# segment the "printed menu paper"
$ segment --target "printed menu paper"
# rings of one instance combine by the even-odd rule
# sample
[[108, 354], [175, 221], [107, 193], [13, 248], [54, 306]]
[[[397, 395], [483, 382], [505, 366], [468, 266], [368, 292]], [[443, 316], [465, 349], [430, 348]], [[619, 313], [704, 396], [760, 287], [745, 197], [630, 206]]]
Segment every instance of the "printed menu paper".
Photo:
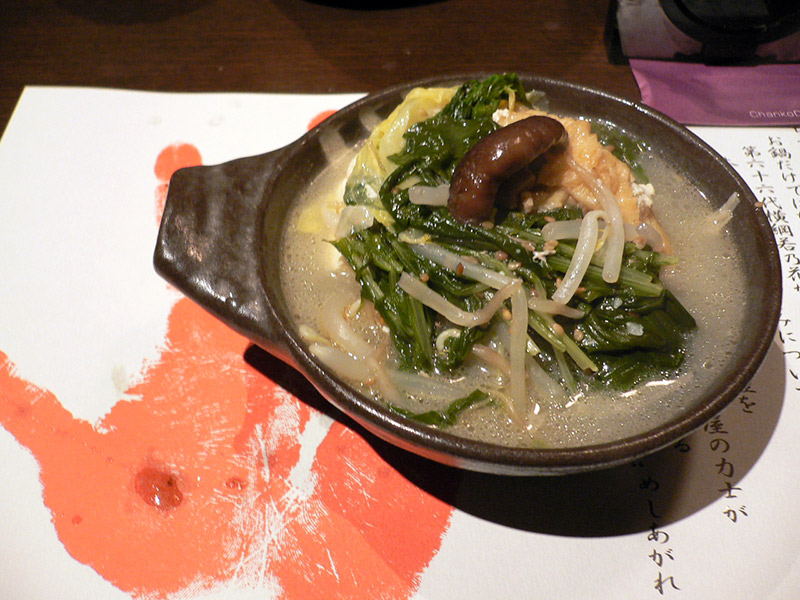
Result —
[[784, 299], [780, 330], [761, 369], [744, 392], [718, 417], [673, 447], [620, 468], [566, 477], [502, 478], [445, 468], [386, 445], [331, 409], [302, 377], [222, 325], [160, 279], [152, 268], [152, 254], [169, 176], [177, 167], [219, 162], [276, 149], [296, 139], [316, 121], [360, 95], [170, 94], [94, 89], [27, 87], [0, 142], [0, 493], [0, 597], [7, 599], [300, 599], [315, 598], [443, 600], [453, 598], [756, 598], [788, 600], [800, 591], [800, 517], [797, 512], [800, 422], [800, 263], [795, 236], [800, 233], [800, 130], [793, 128], [694, 128], [694, 132], [725, 156], [751, 186], [772, 223], [783, 264]]

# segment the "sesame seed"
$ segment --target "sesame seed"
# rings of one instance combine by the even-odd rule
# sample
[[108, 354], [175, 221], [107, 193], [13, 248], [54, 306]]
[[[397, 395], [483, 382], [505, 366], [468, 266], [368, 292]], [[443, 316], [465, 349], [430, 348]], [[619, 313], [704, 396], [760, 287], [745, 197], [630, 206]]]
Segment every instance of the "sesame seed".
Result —
[[558, 240], [549, 240], [543, 244], [543, 250], [548, 251], [552, 251], [558, 246], [559, 242]]

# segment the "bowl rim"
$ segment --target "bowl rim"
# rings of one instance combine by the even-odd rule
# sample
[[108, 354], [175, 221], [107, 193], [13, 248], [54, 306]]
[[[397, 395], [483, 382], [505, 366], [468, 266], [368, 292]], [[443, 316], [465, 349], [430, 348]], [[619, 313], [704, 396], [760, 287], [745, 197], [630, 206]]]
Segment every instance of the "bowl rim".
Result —
[[[429, 77], [395, 85], [368, 95], [345, 107], [284, 148], [270, 154], [257, 211], [257, 224], [254, 230], [253, 249], [259, 253], [256, 276], [265, 298], [271, 326], [239, 324], [239, 331], [299, 370], [329, 402], [375, 435], [397, 446], [444, 464], [471, 470], [510, 475], [550, 475], [580, 472], [627, 463], [674, 443], [712, 419], [741, 392], [758, 369], [772, 343], [779, 319], [782, 281], [779, 255], [769, 222], [761, 209], [753, 213], [758, 226], [754, 234], [761, 237], [765, 266], [775, 277], [771, 277], [772, 287], [764, 297], [765, 306], [759, 317], [764, 326], [763, 332], [748, 349], [740, 368], [692, 407], [648, 430], [616, 440], [581, 446], [546, 448], [523, 448], [465, 438], [409, 419], [361, 393], [327, 368], [309, 351], [288, 311], [281, 290], [283, 284], [274, 285], [268, 272], [265, 248], [271, 243], [266, 232], [270, 196], [290, 162], [301, 159], [328, 132], [360, 120], [363, 113], [401, 99], [404, 94], [414, 87], [454, 84], [491, 75], [486, 70]], [[744, 201], [756, 207], [757, 200], [745, 182], [727, 161], [704, 141], [680, 124], [650, 107], [589, 86], [561, 80], [519, 73], [526, 89], [542, 87], [609, 104], [610, 108], [623, 109], [661, 130], [668, 131], [679, 144], [688, 144], [696, 151], [700, 151], [718, 166]], [[284, 222], [288, 219], [288, 209], [284, 209]], [[216, 311], [224, 315], [227, 307]]]

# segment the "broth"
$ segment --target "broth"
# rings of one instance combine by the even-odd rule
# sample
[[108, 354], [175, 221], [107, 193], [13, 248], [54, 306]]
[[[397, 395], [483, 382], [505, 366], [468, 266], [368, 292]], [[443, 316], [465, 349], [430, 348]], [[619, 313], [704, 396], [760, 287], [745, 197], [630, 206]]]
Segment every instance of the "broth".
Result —
[[[730, 358], [744, 322], [745, 278], [738, 250], [725, 235], [711, 232], [705, 224], [713, 211], [707, 199], [661, 159], [651, 155], [642, 162], [655, 189], [654, 208], [662, 225], [670, 234], [679, 264], [662, 269], [661, 280], [695, 318], [698, 326], [689, 339], [684, 363], [675, 379], [645, 383], [626, 393], [593, 393], [572, 399], [563, 406], [544, 405], [535, 431], [525, 431], [512, 421], [500, 405], [486, 404], [467, 410], [447, 432], [507, 446], [566, 447], [592, 445], [637, 435], [659, 426], [686, 408], [687, 399], [696, 397], [694, 391], [708, 386]], [[282, 284], [294, 319], [303, 334], [324, 329], [324, 308], [334, 297], [349, 305], [360, 299], [360, 288], [346, 262], [326, 240], [331, 239], [341, 207], [345, 175], [354, 153], [343, 154], [314, 182], [294, 208], [284, 235], [281, 270]], [[376, 311], [367, 303], [352, 323], [374, 346], [385, 347], [391, 362], [394, 350]], [[449, 387], [464, 385], [465, 391], [498, 376], [484, 364], [470, 359], [457, 372], [454, 382], [444, 380]], [[406, 408], [417, 411], [443, 408], [443, 404], [432, 381], [433, 397], [410, 396]], [[373, 391], [359, 384], [361, 391], [382, 402]], [[727, 197], [730, 191], [720, 190], [720, 195]]]

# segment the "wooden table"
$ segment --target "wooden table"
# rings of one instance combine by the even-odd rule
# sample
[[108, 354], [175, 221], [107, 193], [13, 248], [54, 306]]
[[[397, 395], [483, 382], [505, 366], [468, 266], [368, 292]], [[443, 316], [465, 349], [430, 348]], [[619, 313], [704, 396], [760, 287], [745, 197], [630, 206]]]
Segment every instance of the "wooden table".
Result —
[[634, 100], [640, 97], [628, 66], [612, 63], [604, 41], [609, 1], [557, 0], [487, 2], [483, 0], [447, 0], [435, 2], [396, 2], [396, 8], [361, 10], [302, 0], [49, 0], [5, 0], [0, 7], [0, 131], [4, 130], [24, 85], [94, 86], [163, 91], [367, 92], [410, 79], [473, 70], [526, 72], [591, 85]]

